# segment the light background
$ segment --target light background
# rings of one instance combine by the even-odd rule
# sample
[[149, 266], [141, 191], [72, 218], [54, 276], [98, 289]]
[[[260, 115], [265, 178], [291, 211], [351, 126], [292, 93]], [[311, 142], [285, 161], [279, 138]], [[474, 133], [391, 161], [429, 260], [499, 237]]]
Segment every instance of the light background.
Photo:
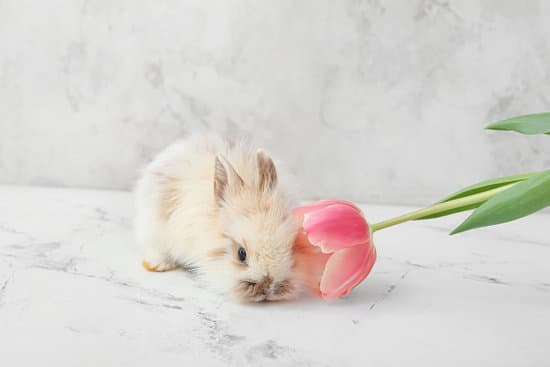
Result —
[[424, 204], [469, 183], [485, 178], [550, 167], [550, 138], [483, 131], [484, 124], [513, 115], [550, 110], [550, 1], [474, 1], [311, 1], [67, 0], [0, 0], [0, 183], [130, 189], [138, 168], [171, 141], [202, 128], [235, 135], [249, 135], [289, 166], [301, 189], [302, 198], [336, 197], [359, 201]]

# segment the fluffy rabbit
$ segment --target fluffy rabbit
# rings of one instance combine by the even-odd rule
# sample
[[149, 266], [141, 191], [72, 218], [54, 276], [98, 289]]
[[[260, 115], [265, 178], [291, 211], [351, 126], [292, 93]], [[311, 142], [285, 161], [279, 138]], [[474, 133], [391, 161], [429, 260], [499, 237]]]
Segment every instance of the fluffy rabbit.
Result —
[[195, 268], [198, 273], [212, 288], [231, 295], [242, 301], [250, 302], [287, 299], [295, 295], [299, 287], [293, 271], [292, 245], [298, 230], [298, 225], [289, 214], [290, 202], [287, 194], [278, 181], [276, 168], [272, 160], [265, 152], [253, 150], [246, 144], [233, 144], [219, 137], [202, 135], [190, 138], [173, 144], [158, 155], [150, 165], [146, 167], [136, 186], [136, 237], [144, 249], [143, 266], [150, 271], [167, 271], [179, 266]]

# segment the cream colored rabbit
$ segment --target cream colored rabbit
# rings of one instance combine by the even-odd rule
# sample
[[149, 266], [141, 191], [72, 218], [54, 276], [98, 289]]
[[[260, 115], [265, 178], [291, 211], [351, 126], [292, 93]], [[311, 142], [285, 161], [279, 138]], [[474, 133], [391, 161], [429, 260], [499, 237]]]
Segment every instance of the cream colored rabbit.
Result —
[[286, 193], [279, 185], [275, 166], [271, 158], [261, 150], [255, 151], [245, 144], [232, 144], [216, 136], [195, 136], [174, 144], [161, 152], [145, 170], [136, 187], [136, 232], [138, 240], [144, 248], [143, 266], [149, 271], [168, 271], [180, 265], [194, 267], [213, 289], [231, 294], [241, 301], [279, 300], [292, 297], [299, 288], [293, 273], [292, 245], [299, 227], [290, 215], [290, 203]]

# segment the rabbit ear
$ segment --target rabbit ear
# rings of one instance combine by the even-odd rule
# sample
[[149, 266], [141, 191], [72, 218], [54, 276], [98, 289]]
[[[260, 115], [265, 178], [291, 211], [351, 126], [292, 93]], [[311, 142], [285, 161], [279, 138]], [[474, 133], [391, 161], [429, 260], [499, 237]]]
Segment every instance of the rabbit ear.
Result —
[[240, 175], [236, 171], [229, 161], [224, 157], [218, 154], [215, 158], [214, 185], [214, 199], [219, 206], [224, 199], [227, 189], [229, 186], [233, 187], [237, 189], [243, 186], [244, 182]]
[[269, 156], [269, 155], [262, 150], [258, 150], [257, 155], [257, 160], [259, 176], [259, 189], [263, 191], [271, 190], [276, 186], [277, 182], [277, 173], [275, 165], [273, 161]]

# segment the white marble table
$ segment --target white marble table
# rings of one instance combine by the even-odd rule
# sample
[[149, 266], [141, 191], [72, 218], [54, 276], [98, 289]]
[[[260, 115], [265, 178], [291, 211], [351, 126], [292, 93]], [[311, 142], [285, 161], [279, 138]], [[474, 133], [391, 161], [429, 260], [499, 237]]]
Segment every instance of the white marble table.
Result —
[[[305, 298], [293, 303], [243, 305], [231, 303], [203, 289], [185, 272], [147, 273], [141, 267], [131, 231], [132, 199], [128, 192], [6, 187], [0, 187], [0, 361], [7, 366], [249, 366], [550, 366], [550, 214], [541, 214], [508, 225], [475, 231], [452, 237], [446, 235], [460, 217], [412, 223], [377, 233], [379, 260], [369, 278], [346, 299], [328, 302]], [[408, 208], [372, 205], [364, 209], [371, 220], [376, 221], [402, 212]]]

